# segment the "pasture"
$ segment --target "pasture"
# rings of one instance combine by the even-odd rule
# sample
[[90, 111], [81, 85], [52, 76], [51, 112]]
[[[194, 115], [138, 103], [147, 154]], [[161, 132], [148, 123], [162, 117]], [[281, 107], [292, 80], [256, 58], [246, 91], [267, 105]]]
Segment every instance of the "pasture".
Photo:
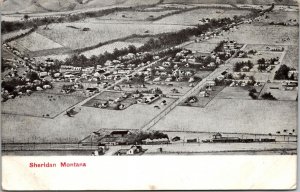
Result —
[[24, 116], [43, 117], [48, 118], [52, 118], [65, 110], [78, 103], [84, 99], [83, 97], [72, 96], [60, 95], [44, 93], [43, 92], [39, 93], [36, 92], [29, 96], [16, 97], [18, 98], [8, 100], [2, 104], [2, 113], [19, 115]]
[[193, 107], [186, 107], [178, 106], [152, 128], [154, 130], [166, 130], [179, 131], [183, 130], [190, 131], [220, 132], [237, 133], [250, 133], [263, 134], [274, 133], [277, 131], [281, 131], [284, 129], [292, 130], [297, 128], [297, 122], [294, 120], [297, 119], [297, 101], [280, 101], [232, 99], [213, 99], [205, 108]]
[[245, 15], [249, 13], [250, 13], [250, 11], [242, 10], [226, 9], [208, 8], [199, 8], [199, 9], [181, 13], [182, 14], [177, 14], [163, 18], [154, 22], [154, 23], [159, 24], [165, 24], [194, 25], [201, 24], [201, 19], [206, 18], [211, 18], [209, 19], [215, 18], [215, 19], [228, 17], [233, 18], [234, 15]]
[[[36, 31], [44, 36], [61, 44], [72, 49], [77, 49], [96, 45], [96, 44], [127, 37], [133, 34], [148, 35], [153, 34], [157, 34], [167, 32], [177, 31], [181, 29], [186, 28], [186, 26], [172, 25], [164, 25], [154, 24], [152, 25], [140, 23], [126, 24], [117, 24], [91, 23], [76, 22], [72, 23], [63, 23], [53, 24], [49, 25], [50, 30], [44, 30], [40, 28]], [[83, 28], [89, 28], [89, 31], [83, 31]], [[72, 26], [77, 28], [68, 27], [66, 26]]]

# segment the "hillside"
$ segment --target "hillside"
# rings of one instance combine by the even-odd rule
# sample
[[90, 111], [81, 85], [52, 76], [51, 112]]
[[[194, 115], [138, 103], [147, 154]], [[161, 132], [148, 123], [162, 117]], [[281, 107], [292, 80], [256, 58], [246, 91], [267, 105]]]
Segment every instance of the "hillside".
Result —
[[298, 5], [297, 0], [164, 0], [163, 4], [164, 3], [174, 3], [193, 4], [246, 4], [263, 5], [268, 5], [273, 3], [277, 5]]
[[53, 12], [70, 11], [74, 10], [78, 10], [90, 8], [99, 8], [113, 6], [121, 6], [119, 5], [130, 6], [139, 5], [154, 4], [159, 2], [159, 0], [103, 0], [4, 0], [2, 7], [2, 13], [6, 14], [19, 13], [34, 13]]

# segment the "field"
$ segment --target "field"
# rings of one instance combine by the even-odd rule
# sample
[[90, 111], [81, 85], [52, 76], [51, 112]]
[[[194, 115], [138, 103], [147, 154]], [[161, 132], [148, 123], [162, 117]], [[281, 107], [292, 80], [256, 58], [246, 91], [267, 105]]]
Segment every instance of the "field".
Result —
[[215, 47], [219, 44], [215, 43], [198, 43], [194, 42], [194, 43], [189, 44], [183, 48], [193, 51], [205, 53], [209, 53], [215, 49]]
[[167, 14], [170, 13], [174, 12], [174, 10], [164, 10], [166, 11], [160, 10], [162, 11], [157, 11], [153, 12], [149, 11], [124, 11], [112, 13], [108, 15], [101, 17], [95, 19], [104, 20], [125, 20], [125, 21], [129, 20], [138, 21], [136, 20], [143, 21], [153, 19]]
[[271, 44], [284, 45], [297, 45], [298, 43], [298, 27], [290, 26], [285, 26], [263, 25], [256, 25], [244, 24], [239, 26], [237, 30], [234, 30], [230, 32], [224, 32], [222, 33], [223, 35], [219, 37], [212, 39], [211, 39], [206, 42], [213, 43], [217, 43], [223, 40], [229, 39], [233, 39], [239, 43], [244, 44], [263, 44], [267, 45]]
[[200, 20], [204, 18], [214, 18], [216, 19], [221, 18], [228, 17], [232, 18], [235, 15], [245, 15], [251, 12], [244, 10], [217, 9], [215, 8], [199, 8], [199, 9], [186, 12], [179, 14], [177, 14], [163, 18], [154, 22], [154, 23], [159, 24], [171, 24], [192, 25], [196, 25], [202, 23], [198, 20]]
[[71, 11], [81, 10], [83, 11], [89, 9], [96, 8], [100, 9], [101, 8], [116, 6], [130, 6], [145, 5], [149, 5], [154, 4], [158, 2], [158, 0], [139, 1], [135, 0], [93, 0], [84, 1], [81, 4], [80, 1], [68, 0], [54, 0], [50, 1], [46, 0], [39, 0], [35, 1], [27, 0], [23, 0], [22, 3], [17, 1], [4, 1], [2, 9], [5, 14], [12, 13], [38, 13], [45, 12], [52, 13], [50, 12]]
[[187, 131], [209, 131], [207, 132], [250, 133], [263, 134], [274, 133], [277, 131], [281, 131], [284, 129], [292, 130], [297, 128], [297, 122], [294, 120], [297, 119], [297, 102], [293, 101], [278, 101], [256, 100], [223, 99], [213, 99], [205, 108], [191, 107], [184, 107], [178, 106], [163, 119], [154, 126], [152, 130], [172, 130], [174, 131], [183, 129]]
[[285, 57], [283, 59], [282, 64], [286, 64], [288, 66], [295, 68], [297, 71], [299, 68], [299, 48], [296, 44], [295, 46], [289, 46], [286, 53]]
[[2, 113], [21, 115], [39, 117], [53, 118], [54, 117], [63, 111], [69, 108], [84, 99], [81, 97], [71, 96], [59, 95], [43, 93], [33, 93], [32, 95], [28, 96], [24, 96], [20, 98], [11, 99], [7, 101], [2, 104]]
[[[156, 34], [160, 33], [176, 31], [187, 27], [183, 26], [175, 25], [155, 25], [141, 24], [137, 23], [128, 25], [129, 24], [119, 24], [117, 25], [113, 24], [91, 23], [81, 23], [63, 23], [53, 24], [49, 25], [50, 30], [44, 30], [40, 27], [37, 32], [46, 37], [60, 43], [66, 47], [70, 47], [71, 49], [75, 49], [87, 47], [95, 45], [101, 42], [101, 43], [116, 39], [123, 38], [135, 34], [145, 35], [146, 34]], [[81, 29], [86, 28], [90, 28], [90, 31], [84, 31]], [[80, 29], [76, 29], [66, 26], [74, 26]], [[36, 41], [37, 43], [40, 41]]]
[[85, 57], [89, 58], [94, 55], [96, 55], [96, 56], [104, 53], [105, 52], [109, 52], [111, 53], [116, 49], [128, 48], [129, 45], [133, 45], [138, 48], [142, 46], [144, 44], [138, 43], [122, 42], [116, 42], [106, 45], [104, 45], [95, 49], [94, 49], [87, 51], [81, 53], [81, 54], [87, 56]]
[[12, 46], [20, 47], [24, 48], [30, 51], [37, 51], [49, 49], [62, 48], [63, 46], [51, 40], [46, 37], [35, 32], [34, 32], [30, 34], [22, 38], [21, 38], [9, 43], [10, 44], [14, 45]]
[[253, 87], [246, 86], [244, 87], [227, 87], [222, 90], [215, 98], [216, 99], [251, 99], [249, 100], [253, 99], [249, 96], [249, 90], [253, 88], [254, 88], [259, 92], [261, 91], [263, 87], [262, 86], [258, 87]]
[[[2, 130], [2, 142], [8, 141], [21, 142], [29, 141], [34, 142], [44, 142], [48, 141], [55, 142], [71, 142], [69, 141], [77, 142], [93, 132], [102, 128], [115, 129], [121, 128], [130, 129], [138, 129], [150, 120], [162, 110], [165, 106], [160, 105], [161, 99], [149, 105], [141, 104], [135, 104], [124, 110], [109, 110], [83, 106], [78, 114], [73, 119], [65, 115], [58, 115], [55, 119], [45, 118], [39, 118], [35, 117], [6, 114], [2, 114], [2, 126], [6, 128]], [[164, 98], [170, 105], [175, 99]], [[161, 109], [155, 109], [153, 105], [159, 105]]]
[[[288, 101], [296, 101], [297, 95], [298, 95], [298, 91], [297, 89], [289, 91], [285, 91], [281, 84], [282, 83], [267, 83], [264, 87], [260, 94], [259, 98], [261, 98], [261, 95], [265, 93], [270, 92], [277, 100]], [[274, 89], [274, 88], [278, 88], [279, 89]]]
[[[295, 24], [299, 22], [299, 15], [297, 11], [273, 11], [274, 12], [265, 15], [261, 20], [260, 18], [260, 22], [267, 22], [265, 23], [276, 22], [274, 23], [282, 22], [290, 24]], [[292, 21], [289, 20], [292, 19]], [[295, 20], [297, 21], [294, 21]]]

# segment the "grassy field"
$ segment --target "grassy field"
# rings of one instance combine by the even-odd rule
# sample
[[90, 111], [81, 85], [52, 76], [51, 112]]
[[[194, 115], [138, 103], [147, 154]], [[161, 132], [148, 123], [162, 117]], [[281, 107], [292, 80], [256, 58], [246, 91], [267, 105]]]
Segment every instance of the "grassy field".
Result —
[[224, 32], [222, 33], [223, 35], [219, 37], [206, 41], [206, 42], [213, 43], [217, 43], [221, 41], [221, 40], [232, 39], [242, 44], [261, 44], [268, 45], [272, 44], [283, 45], [297, 45], [298, 43], [298, 34], [299, 32], [298, 27], [285, 26], [263, 25], [257, 25], [243, 24], [238, 27], [238, 29], [230, 32]]
[[201, 8], [196, 10], [195, 10], [173, 15], [168, 17], [163, 18], [154, 22], [154, 23], [161, 24], [174, 24], [191, 25], [195, 25], [199, 24], [201, 19], [204, 18], [216, 18], [214, 19], [228, 17], [232, 18], [235, 15], [245, 15], [251, 12], [244, 10], [228, 10], [212, 8]]
[[297, 102], [293, 101], [273, 101], [261, 100], [217, 99], [213, 99], [205, 108], [191, 107], [177, 107], [153, 127], [154, 130], [172, 130], [174, 131], [183, 129], [187, 131], [202, 131], [240, 133], [250, 133], [263, 134], [274, 133], [277, 131], [281, 131], [284, 129], [292, 130], [297, 128]]
[[16, 48], [21, 47], [25, 48], [30, 51], [38, 51], [42, 50], [58, 48], [62, 48], [63, 46], [51, 40], [46, 37], [35, 32], [32, 33], [22, 38], [16, 40], [8, 44], [13, 44]]
[[[155, 25], [141, 24], [137, 23], [128, 25], [129, 24], [117, 24], [119, 25], [112, 24], [90, 23], [60, 23], [58, 24], [53, 24], [49, 25], [50, 30], [44, 30], [40, 27], [37, 32], [48, 38], [60, 43], [61, 44], [72, 49], [82, 48], [98, 44], [98, 43], [126, 37], [135, 34], [155, 34], [167, 32], [176, 31], [187, 27], [183, 26], [175, 25]], [[83, 31], [82, 29], [86, 27], [91, 29], [89, 31]], [[76, 29], [66, 26], [74, 26], [80, 29]]]
[[7, 101], [2, 104], [2, 113], [22, 115], [29, 116], [40, 117], [44, 117], [51, 118], [57, 115], [63, 111], [83, 100], [83, 97], [69, 96], [52, 94], [42, 93], [33, 93], [32, 95], [28, 96], [24, 96], [20, 98], [11, 99]]
[[129, 45], [133, 45], [138, 48], [139, 47], [140, 47], [144, 44], [140, 43], [122, 42], [116, 42], [106, 45], [104, 45], [95, 49], [94, 49], [87, 51], [81, 53], [81, 54], [87, 56], [85, 57], [89, 58], [94, 55], [97, 55], [95, 56], [102, 54], [106, 52], [110, 52], [111, 53], [116, 49], [128, 48]]

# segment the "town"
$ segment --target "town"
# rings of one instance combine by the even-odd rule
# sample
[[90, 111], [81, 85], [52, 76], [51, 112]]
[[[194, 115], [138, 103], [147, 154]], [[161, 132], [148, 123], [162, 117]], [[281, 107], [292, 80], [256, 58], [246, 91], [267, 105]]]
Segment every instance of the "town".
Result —
[[[284, 5], [275, 3], [271, 4], [248, 5], [244, 4], [230, 5], [225, 4], [177, 3], [170, 0], [131, 7], [121, 5], [117, 8], [109, 8], [91, 12], [87, 10], [69, 15], [48, 16], [49, 13], [4, 14], [2, 25], [3, 39], [1, 65], [2, 80], [1, 85], [2, 119], [2, 150], [4, 154], [38, 155], [39, 151], [46, 151], [50, 155], [144, 155], [167, 154], [225, 154], [229, 152], [239, 154], [296, 154], [297, 146], [298, 60], [298, 9], [297, 4]], [[129, 30], [122, 34], [121, 28], [125, 27], [123, 22], [128, 22]], [[121, 29], [111, 28], [115, 23]], [[103, 39], [96, 34], [103, 32]]]

